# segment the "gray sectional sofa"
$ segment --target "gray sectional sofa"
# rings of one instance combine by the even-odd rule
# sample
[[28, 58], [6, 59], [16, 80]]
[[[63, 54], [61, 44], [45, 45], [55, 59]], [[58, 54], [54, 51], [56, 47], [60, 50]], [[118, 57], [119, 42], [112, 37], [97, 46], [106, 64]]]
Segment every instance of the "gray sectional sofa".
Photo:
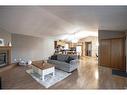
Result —
[[[55, 60], [50, 57], [47, 61], [47, 62], [55, 65], [55, 68], [68, 72], [72, 72], [73, 70], [77, 69], [78, 65], [78, 56], [76, 55], [72, 55], [62, 54], [58, 54], [56, 55], [57, 57]], [[68, 58], [69, 58], [69, 59], [68, 60]], [[70, 59], [72, 60], [69, 60]]]

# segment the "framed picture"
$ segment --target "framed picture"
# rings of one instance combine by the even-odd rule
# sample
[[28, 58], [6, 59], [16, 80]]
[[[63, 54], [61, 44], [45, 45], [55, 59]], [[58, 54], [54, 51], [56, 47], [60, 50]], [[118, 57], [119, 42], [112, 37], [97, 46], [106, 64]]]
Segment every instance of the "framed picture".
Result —
[[4, 39], [1, 39], [0, 37], [0, 46], [4, 46]]

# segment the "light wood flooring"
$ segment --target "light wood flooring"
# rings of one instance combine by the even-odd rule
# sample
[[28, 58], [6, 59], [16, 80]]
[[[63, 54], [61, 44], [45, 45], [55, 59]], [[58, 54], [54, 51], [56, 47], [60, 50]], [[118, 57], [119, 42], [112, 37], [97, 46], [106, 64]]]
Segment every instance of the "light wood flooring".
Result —
[[[99, 66], [98, 67], [97, 60], [94, 58], [86, 57], [82, 57], [78, 64], [79, 64], [78, 69], [72, 72], [72, 75], [63, 80], [49, 88], [47, 89], [126, 89], [127, 87], [127, 78], [113, 75], [112, 76], [111, 69]], [[0, 73], [0, 75], [2, 78], [2, 85], [3, 89], [46, 89], [43, 86], [38, 83], [33, 79], [32, 79], [30, 75], [29, 75], [25, 72], [28, 67], [22, 66], [16, 66], [13, 68]]]

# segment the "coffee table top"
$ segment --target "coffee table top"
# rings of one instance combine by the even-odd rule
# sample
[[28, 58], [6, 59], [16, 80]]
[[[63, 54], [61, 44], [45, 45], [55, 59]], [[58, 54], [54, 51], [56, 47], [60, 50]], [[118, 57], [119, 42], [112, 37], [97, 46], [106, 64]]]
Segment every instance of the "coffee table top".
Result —
[[47, 63], [32, 63], [32, 65], [42, 70], [47, 69], [53, 67], [54, 67], [54, 65]]

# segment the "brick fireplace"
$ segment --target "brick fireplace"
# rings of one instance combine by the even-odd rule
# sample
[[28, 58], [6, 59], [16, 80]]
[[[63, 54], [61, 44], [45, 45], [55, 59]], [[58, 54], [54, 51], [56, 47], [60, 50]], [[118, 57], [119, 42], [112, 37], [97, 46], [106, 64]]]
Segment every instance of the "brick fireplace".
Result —
[[0, 67], [3, 67], [8, 65], [11, 64], [11, 47], [7, 46], [0, 46]]

